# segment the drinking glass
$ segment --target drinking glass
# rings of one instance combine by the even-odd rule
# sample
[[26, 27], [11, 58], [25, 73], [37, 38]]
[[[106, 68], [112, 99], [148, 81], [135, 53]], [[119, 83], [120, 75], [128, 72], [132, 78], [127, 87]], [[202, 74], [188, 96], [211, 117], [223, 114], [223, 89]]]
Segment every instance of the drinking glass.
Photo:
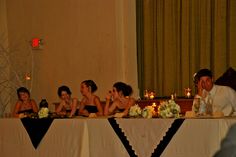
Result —
[[195, 113], [199, 113], [200, 105], [200, 98], [194, 98], [193, 102], [194, 110]]

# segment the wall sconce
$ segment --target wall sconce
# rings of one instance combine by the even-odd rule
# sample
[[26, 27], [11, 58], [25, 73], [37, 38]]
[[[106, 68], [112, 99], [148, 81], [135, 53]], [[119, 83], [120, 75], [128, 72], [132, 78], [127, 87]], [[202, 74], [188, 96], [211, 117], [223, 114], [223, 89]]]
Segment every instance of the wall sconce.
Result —
[[26, 73], [25, 76], [25, 80], [29, 81], [30, 79], [31, 81], [31, 77], [30, 74]]

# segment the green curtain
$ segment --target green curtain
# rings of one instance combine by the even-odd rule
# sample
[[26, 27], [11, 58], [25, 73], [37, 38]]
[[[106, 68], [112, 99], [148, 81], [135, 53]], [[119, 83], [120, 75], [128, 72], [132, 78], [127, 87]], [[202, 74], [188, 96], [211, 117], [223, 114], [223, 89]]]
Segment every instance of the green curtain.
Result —
[[216, 79], [225, 72], [227, 68], [232, 67], [236, 70], [236, 0], [136, 0], [137, 16], [137, 38], [139, 81], [140, 95], [145, 89], [154, 90], [157, 94], [157, 96], [169, 96], [172, 92], [176, 92], [177, 96], [182, 96], [186, 87], [194, 88], [192, 77], [195, 72], [202, 68], [207, 68], [211, 69]]

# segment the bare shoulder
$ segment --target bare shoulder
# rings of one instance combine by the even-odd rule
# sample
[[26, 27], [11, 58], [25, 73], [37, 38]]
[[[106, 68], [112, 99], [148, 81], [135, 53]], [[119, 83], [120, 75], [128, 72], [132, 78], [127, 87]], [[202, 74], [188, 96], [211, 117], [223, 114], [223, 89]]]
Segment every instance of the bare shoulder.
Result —
[[94, 101], [100, 101], [100, 98], [96, 95], [94, 95]]
[[83, 96], [80, 102], [82, 104], [83, 104], [88, 100], [84, 97]]
[[36, 101], [33, 99], [29, 100], [32, 101], [30, 102], [36, 104]]
[[22, 102], [23, 101], [17, 100], [16, 104], [22, 104]]
[[22, 105], [22, 101], [18, 100], [15, 105], [15, 106], [19, 106]]
[[120, 101], [116, 99], [114, 100], [113, 100], [112, 104], [119, 104], [120, 102]]
[[128, 98], [132, 101], [136, 101], [136, 99], [132, 97]]
[[132, 97], [130, 97], [129, 100], [130, 103], [135, 103], [137, 101]]

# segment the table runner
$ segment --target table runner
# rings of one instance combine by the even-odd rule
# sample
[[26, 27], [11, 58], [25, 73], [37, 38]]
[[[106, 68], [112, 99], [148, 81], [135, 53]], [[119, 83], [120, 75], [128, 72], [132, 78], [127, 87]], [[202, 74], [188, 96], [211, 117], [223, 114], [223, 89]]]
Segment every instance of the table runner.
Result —
[[27, 132], [33, 145], [36, 150], [40, 142], [48, 130], [50, 126], [53, 121], [53, 119], [51, 118], [36, 119], [28, 118], [22, 118], [21, 121]]
[[114, 118], [108, 118], [108, 120], [113, 129], [117, 135], [120, 139], [126, 149], [130, 156], [131, 157], [137, 157], [137, 156], [132, 148], [132, 147], [129, 143], [129, 142], [124, 134], [120, 128], [118, 124]]
[[[80, 156], [87, 157], [128, 157], [129, 155], [118, 137], [109, 123], [107, 119], [92, 119], [87, 118], [71, 119], [55, 119], [47, 132], [36, 149], [33, 147], [28, 134], [22, 123], [19, 119], [15, 119], [0, 119], [0, 148], [1, 156], [8, 157], [16, 156], [23, 157], [39, 157], [43, 156], [58, 157], [66, 157], [64, 156], [76, 157]], [[161, 156], [164, 157], [207, 157], [212, 156], [220, 147], [221, 139], [225, 137], [228, 129], [232, 124], [236, 123], [236, 118], [225, 118], [219, 119], [186, 119], [173, 137]], [[150, 150], [154, 150], [159, 142], [158, 133], [163, 137], [167, 130], [162, 129], [164, 133], [159, 132], [159, 128], [165, 127], [163, 124], [170, 127], [174, 120], [175, 119], [164, 119], [152, 118], [154, 119], [117, 118], [116, 121], [125, 133], [128, 137], [129, 142], [135, 140], [136, 145], [140, 145], [140, 147], [135, 147], [131, 144], [135, 151], [142, 152], [147, 156], [136, 154], [140, 157], [146, 157], [151, 156]], [[131, 134], [134, 138], [130, 140], [130, 136]], [[150, 147], [150, 143], [156, 144]], [[139, 130], [143, 128], [143, 132]], [[147, 142], [149, 141], [157, 141], [155, 142]], [[132, 133], [128, 134], [127, 131]], [[88, 155], [87, 152], [91, 152]]]
[[161, 156], [161, 155], [171, 140], [172, 138], [181, 126], [183, 123], [185, 119], [175, 119], [175, 120], [172, 124], [168, 131], [166, 132], [166, 136], [163, 137], [163, 140], [160, 141], [159, 145], [157, 145], [157, 146], [153, 154], [152, 153], [152, 157]]
[[[129, 119], [120, 118], [112, 119], [114, 118], [110, 119], [109, 118], [109, 122], [119, 138], [122, 142], [130, 156], [138, 156], [142, 157], [151, 156], [160, 156], [174, 135], [178, 130], [182, 124], [184, 120], [185, 119], [161, 119], [157, 121], [154, 119], [144, 119], [128, 118]], [[147, 130], [148, 126], [152, 126], [151, 130]], [[144, 141], [141, 144], [140, 141]], [[145, 149], [145, 151], [141, 150]]]

